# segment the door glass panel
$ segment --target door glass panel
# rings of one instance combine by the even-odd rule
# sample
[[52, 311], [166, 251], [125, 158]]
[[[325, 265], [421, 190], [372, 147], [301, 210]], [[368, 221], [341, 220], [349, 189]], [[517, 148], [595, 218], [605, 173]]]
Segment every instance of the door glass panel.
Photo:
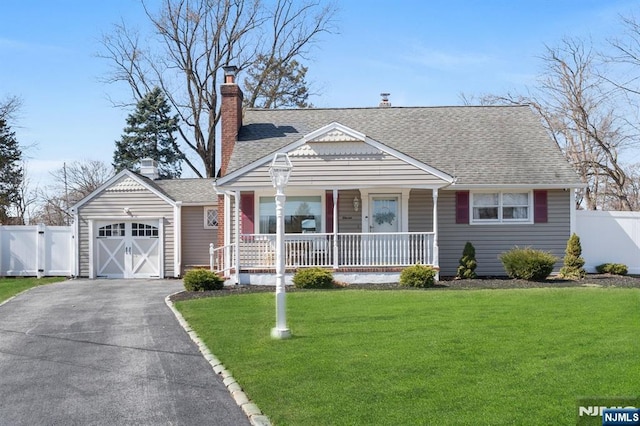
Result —
[[125, 223], [115, 223], [103, 226], [98, 229], [98, 237], [125, 237]]
[[154, 226], [146, 224], [140, 223], [132, 223], [132, 237], [158, 237], [158, 228]]
[[373, 232], [398, 232], [398, 197], [372, 197], [371, 202], [371, 210], [372, 228]]

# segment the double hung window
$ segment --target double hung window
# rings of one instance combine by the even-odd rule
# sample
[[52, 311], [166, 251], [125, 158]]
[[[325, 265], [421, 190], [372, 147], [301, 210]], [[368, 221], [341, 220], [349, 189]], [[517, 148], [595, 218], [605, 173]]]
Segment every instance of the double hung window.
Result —
[[519, 222], [532, 223], [531, 203], [532, 199], [530, 192], [479, 192], [471, 194], [472, 223], [506, 223]]

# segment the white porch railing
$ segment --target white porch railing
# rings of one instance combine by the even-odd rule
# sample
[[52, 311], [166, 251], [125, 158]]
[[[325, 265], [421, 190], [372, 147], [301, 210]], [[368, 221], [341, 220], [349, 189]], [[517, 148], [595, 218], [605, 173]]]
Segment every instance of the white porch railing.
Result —
[[[398, 267], [416, 264], [436, 265], [436, 254], [434, 248], [434, 232], [407, 232], [405, 233], [341, 233], [285, 234], [285, 264], [286, 268], [310, 267], [314, 266], [334, 268], [347, 267]], [[235, 243], [210, 250], [211, 269], [217, 272], [227, 272], [235, 268], [238, 264], [235, 253], [238, 253], [240, 269], [269, 269], [275, 266], [275, 234], [243, 234], [240, 239], [240, 245], [236, 248]]]

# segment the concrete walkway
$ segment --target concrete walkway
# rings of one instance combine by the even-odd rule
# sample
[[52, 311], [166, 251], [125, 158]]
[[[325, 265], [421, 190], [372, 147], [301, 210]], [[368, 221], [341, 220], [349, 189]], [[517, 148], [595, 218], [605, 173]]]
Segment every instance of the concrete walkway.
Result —
[[249, 425], [249, 420], [178, 322], [164, 300], [165, 296], [183, 289], [182, 282], [177, 280], [72, 280], [35, 288], [0, 306], [0, 424], [21, 425], [206, 425]]

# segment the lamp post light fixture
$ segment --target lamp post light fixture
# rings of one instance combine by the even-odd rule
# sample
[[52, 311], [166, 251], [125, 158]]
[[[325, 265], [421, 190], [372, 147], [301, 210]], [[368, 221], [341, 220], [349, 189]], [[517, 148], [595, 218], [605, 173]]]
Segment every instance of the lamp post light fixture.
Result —
[[286, 153], [276, 153], [271, 164], [269, 171], [273, 185], [276, 189], [275, 201], [276, 207], [276, 254], [275, 258], [276, 280], [276, 326], [271, 331], [271, 337], [278, 339], [285, 339], [291, 337], [291, 333], [286, 324], [285, 289], [284, 277], [285, 271], [284, 220], [284, 207], [286, 199], [284, 191], [289, 179], [291, 172], [293, 166]]

